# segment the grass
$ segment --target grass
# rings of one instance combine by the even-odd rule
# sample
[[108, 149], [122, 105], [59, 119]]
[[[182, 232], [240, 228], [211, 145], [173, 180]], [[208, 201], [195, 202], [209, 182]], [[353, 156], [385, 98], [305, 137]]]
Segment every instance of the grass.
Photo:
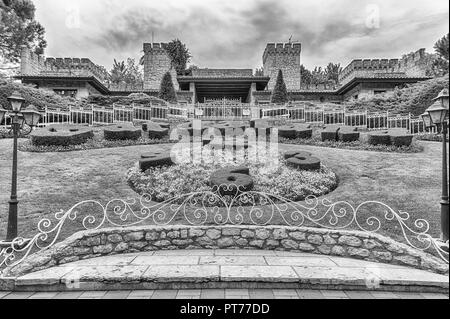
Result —
[[[76, 152], [54, 153], [37, 153], [19, 152], [18, 196], [19, 200], [19, 230], [21, 235], [28, 237], [37, 233], [36, 225], [43, 218], [53, 218], [56, 211], [67, 210], [77, 203], [86, 200], [96, 200], [95, 204], [85, 204], [79, 214], [95, 213], [100, 216], [103, 205], [114, 199], [138, 198], [135, 193], [127, 184], [126, 170], [136, 164], [141, 153], [151, 151], [168, 151], [172, 145], [144, 145], [118, 148], [95, 149]], [[414, 219], [425, 218], [430, 224], [430, 233], [437, 237], [440, 231], [441, 147], [440, 143], [420, 142], [424, 149], [424, 153], [382, 153], [310, 146], [296, 146], [322, 159], [323, 164], [335, 172], [339, 179], [339, 187], [325, 197], [332, 202], [346, 201], [354, 207], [366, 201], [377, 201], [385, 203], [397, 211], [405, 211], [411, 214], [411, 226]], [[4, 212], [0, 217], [0, 237], [4, 238], [6, 229], [12, 158], [12, 139], [0, 140], [0, 173], [3, 177], [0, 183], [0, 210]], [[396, 239], [402, 239], [401, 230], [398, 224], [384, 221], [380, 233]], [[82, 229], [79, 218], [76, 222], [69, 221], [62, 230], [61, 239]], [[359, 222], [367, 219], [372, 213], [384, 220], [384, 207], [377, 206], [370, 210], [361, 211]], [[171, 223], [187, 223], [183, 214], [174, 215]], [[285, 224], [280, 215], [276, 213], [270, 221], [273, 224]], [[271, 211], [269, 207], [262, 207], [263, 217], [271, 217]], [[279, 145], [281, 152], [294, 149], [292, 145]], [[193, 216], [193, 210], [188, 210], [186, 216]], [[139, 205], [131, 205], [138, 213]], [[244, 215], [244, 222], [249, 222], [248, 215]], [[326, 208], [322, 207], [321, 212]]]

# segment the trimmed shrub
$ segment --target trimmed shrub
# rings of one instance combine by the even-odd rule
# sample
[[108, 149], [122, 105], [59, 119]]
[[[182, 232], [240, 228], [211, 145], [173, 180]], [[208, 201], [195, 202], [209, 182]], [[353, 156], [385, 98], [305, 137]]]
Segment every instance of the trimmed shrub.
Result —
[[324, 127], [326, 128], [321, 132], [321, 137], [323, 142], [328, 141], [338, 141], [338, 132], [340, 128], [341, 127], [337, 126], [331, 125], [331, 126]]
[[391, 145], [391, 140], [390, 136], [387, 131], [383, 132], [378, 132], [370, 133], [368, 136], [368, 144], [373, 145]]
[[315, 170], [320, 170], [321, 168], [321, 162], [318, 158], [310, 156], [302, 156], [306, 154], [299, 154], [294, 157], [287, 159], [287, 165], [295, 168], [299, 170], [308, 170], [306, 171]]
[[304, 157], [311, 157], [312, 154], [311, 153], [298, 150], [296, 151], [289, 151], [284, 154], [284, 158], [287, 159], [292, 158], [297, 156]]
[[91, 128], [84, 126], [53, 125], [51, 126], [33, 131], [30, 136], [31, 138], [31, 143], [35, 146], [63, 146], [78, 145], [86, 143], [88, 140], [93, 138], [94, 136], [93, 130]]
[[413, 143], [414, 136], [410, 134], [405, 130], [397, 129], [393, 129], [395, 130], [389, 130], [390, 140], [392, 145], [399, 147], [404, 146], [409, 146]]
[[172, 160], [169, 152], [162, 152], [154, 151], [156, 152], [146, 153], [141, 155], [141, 159], [139, 162], [139, 166], [140, 170], [144, 172], [149, 169], [151, 168], [165, 166], [170, 166], [174, 164]]
[[104, 129], [104, 137], [105, 139], [110, 141], [123, 140], [135, 140], [139, 139], [142, 135], [142, 132], [140, 128], [137, 128], [130, 124], [120, 124], [118, 125], [110, 126]]
[[338, 140], [342, 142], [352, 142], [359, 141], [360, 137], [360, 133], [356, 131], [358, 129], [354, 127], [341, 127], [338, 132]]

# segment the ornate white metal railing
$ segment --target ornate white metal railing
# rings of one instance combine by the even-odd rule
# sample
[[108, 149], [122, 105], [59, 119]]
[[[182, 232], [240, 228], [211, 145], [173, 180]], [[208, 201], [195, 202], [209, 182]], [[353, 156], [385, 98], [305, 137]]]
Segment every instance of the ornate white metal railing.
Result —
[[[333, 202], [310, 195], [304, 202], [294, 202], [275, 194], [253, 191], [246, 192], [235, 185], [223, 185], [212, 191], [194, 192], [180, 195], [165, 201], [157, 203], [152, 201], [153, 194], [145, 194], [138, 199], [114, 199], [105, 204], [95, 200], [89, 200], [78, 203], [68, 210], [57, 212], [53, 220], [46, 218], [40, 220], [37, 226], [38, 231], [31, 239], [18, 238], [0, 251], [0, 271], [10, 265], [19, 263], [32, 253], [50, 248], [62, 239], [63, 228], [70, 225], [73, 233], [74, 225], [78, 225], [77, 231], [94, 230], [110, 227], [130, 227], [144, 224], [163, 226], [177, 223], [191, 226], [210, 225], [220, 226], [229, 225], [254, 225], [258, 226], [279, 225], [295, 227], [317, 227], [336, 230], [356, 230], [368, 233], [386, 233], [387, 229], [397, 229], [406, 244], [416, 249], [433, 253], [448, 263], [448, 254], [430, 233], [430, 224], [424, 219], [412, 220], [407, 212], [397, 211], [384, 203], [377, 201], [367, 201], [356, 206], [347, 201]], [[235, 195], [221, 196], [231, 192]]]
[[[136, 120], [145, 121], [168, 121], [172, 119], [183, 120], [195, 119], [208, 120], [245, 120], [258, 119], [281, 120], [296, 122], [301, 122], [318, 125], [343, 125], [357, 127], [372, 130], [384, 130], [396, 128], [404, 129], [413, 134], [436, 133], [436, 127], [429, 129], [425, 128], [422, 119], [408, 114], [399, 115], [388, 112], [380, 112], [370, 113], [366, 111], [348, 111], [344, 109], [334, 110], [328, 110], [324, 108], [313, 108], [302, 105], [289, 106], [269, 105], [259, 106], [235, 102], [217, 105], [213, 103], [190, 105], [163, 105], [159, 104], [139, 105], [132, 104], [128, 106], [115, 104], [111, 107], [88, 106], [83, 108], [77, 107], [70, 107], [66, 109], [47, 107], [44, 111], [39, 127], [54, 124], [76, 124], [99, 125], [110, 125], [116, 123], [132, 122]], [[7, 128], [7, 118], [2, 125]]]

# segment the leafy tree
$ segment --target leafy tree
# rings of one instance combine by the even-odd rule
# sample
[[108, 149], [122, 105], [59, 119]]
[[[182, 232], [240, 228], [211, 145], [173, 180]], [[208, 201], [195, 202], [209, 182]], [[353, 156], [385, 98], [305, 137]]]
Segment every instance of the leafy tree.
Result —
[[312, 83], [312, 74], [310, 70], [308, 70], [303, 64], [300, 66], [301, 78], [302, 85], [310, 86]]
[[44, 50], [48, 44], [44, 38], [45, 30], [42, 25], [35, 20], [35, 5], [29, 0], [2, 0], [0, 3], [0, 56], [7, 61], [15, 63], [19, 62], [21, 51], [21, 46], [25, 45], [38, 54], [43, 54]]
[[442, 58], [448, 61], [449, 61], [449, 33], [447, 33], [447, 35], [437, 41], [434, 47], [435, 50], [438, 55]]
[[143, 81], [143, 75], [141, 70], [137, 64], [136, 65], [135, 59], [128, 58], [127, 62], [123, 61], [118, 62], [115, 58], [112, 70], [110, 72], [111, 76], [110, 78], [110, 82], [117, 85], [124, 84], [133, 86], [137, 86], [142, 85]]
[[195, 65], [191, 65], [186, 71], [185, 69], [184, 75], [187, 76], [191, 76], [193, 75], [193, 71], [196, 70], [200, 69], [199, 68], [199, 67]]
[[312, 72], [312, 84], [317, 86], [317, 85], [321, 84], [325, 84], [327, 81], [327, 76], [325, 72], [322, 68], [323, 67], [315, 67], [315, 68]]
[[264, 76], [264, 70], [261, 66], [261, 68], [257, 68], [255, 71], [255, 76]]
[[339, 75], [342, 70], [342, 68], [340, 64], [329, 63], [326, 68], [325, 70], [326, 80], [332, 83], [337, 84], [339, 83]]
[[271, 102], [279, 104], [286, 103], [290, 100], [289, 99], [286, 85], [284, 81], [283, 74], [281, 70], [279, 70], [275, 86], [272, 94], [272, 98]]
[[115, 59], [114, 58], [114, 63], [110, 73], [111, 75], [111, 81], [114, 85], [115, 84], [125, 83], [125, 79], [127, 72], [127, 68], [124, 61], [119, 62]]
[[437, 57], [433, 63], [432, 65], [433, 71], [438, 76], [449, 73], [449, 34], [447, 34], [447, 35], [437, 41], [434, 47], [435, 51], [436, 51]]
[[170, 103], [175, 103], [177, 102], [177, 98], [174, 86], [173, 87], [172, 77], [169, 71], [164, 76], [161, 83], [159, 95], [158, 97], [161, 99], [166, 101]]
[[165, 48], [172, 62], [172, 67], [174, 67], [178, 75], [183, 75], [186, 69], [188, 63], [189, 63], [192, 56], [191, 55], [185, 44], [183, 44], [179, 39], [175, 39], [169, 42]]

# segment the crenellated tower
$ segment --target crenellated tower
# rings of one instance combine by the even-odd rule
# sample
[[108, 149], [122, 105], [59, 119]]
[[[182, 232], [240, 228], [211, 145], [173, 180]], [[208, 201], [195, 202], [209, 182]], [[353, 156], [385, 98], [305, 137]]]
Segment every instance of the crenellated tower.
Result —
[[144, 43], [144, 90], [159, 90], [160, 88], [161, 82], [165, 73], [170, 72], [172, 77], [173, 85], [174, 83], [175, 90], [179, 90], [176, 71], [172, 64], [171, 59], [168, 54], [166, 50], [167, 43]]
[[282, 70], [285, 82], [288, 90], [299, 90], [301, 85], [300, 64], [301, 66], [301, 53], [302, 45], [299, 43], [268, 43], [263, 55], [263, 59], [264, 75], [271, 78], [267, 88], [271, 90], [274, 88], [279, 70]]

